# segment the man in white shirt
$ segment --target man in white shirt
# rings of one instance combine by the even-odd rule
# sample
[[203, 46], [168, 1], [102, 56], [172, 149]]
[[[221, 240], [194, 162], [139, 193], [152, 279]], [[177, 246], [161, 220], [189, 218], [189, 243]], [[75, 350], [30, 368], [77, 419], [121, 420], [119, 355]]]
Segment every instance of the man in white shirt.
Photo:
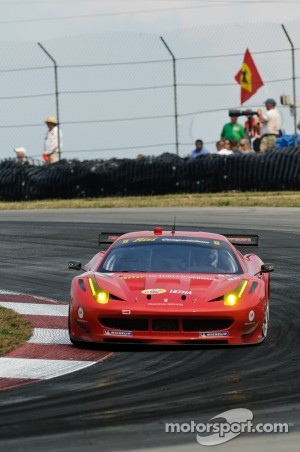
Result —
[[257, 114], [261, 125], [261, 129], [260, 152], [263, 153], [270, 150], [275, 150], [275, 145], [280, 133], [281, 125], [281, 118], [279, 113], [276, 107], [276, 102], [273, 98], [268, 98], [265, 102], [266, 110], [267, 110], [264, 116], [261, 109], [257, 109]]
[[[60, 151], [62, 147], [62, 132], [58, 129], [57, 122], [56, 118], [53, 116], [49, 116], [45, 121], [48, 128], [47, 135], [46, 133], [44, 144], [44, 151], [43, 156], [44, 160], [48, 163], [54, 163], [59, 161], [60, 157]], [[59, 132], [59, 141], [58, 138], [58, 130]]]

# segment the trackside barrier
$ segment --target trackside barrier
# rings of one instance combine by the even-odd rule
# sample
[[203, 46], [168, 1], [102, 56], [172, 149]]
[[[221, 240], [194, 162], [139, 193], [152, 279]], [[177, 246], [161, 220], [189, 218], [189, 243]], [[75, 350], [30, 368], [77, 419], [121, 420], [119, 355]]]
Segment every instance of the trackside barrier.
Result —
[[275, 151], [271, 151], [264, 154], [250, 154], [226, 156], [220, 156], [216, 154], [201, 156], [192, 161], [167, 152], [158, 157], [147, 157], [143, 160], [127, 159], [92, 160], [83, 161], [73, 160], [63, 160], [51, 165], [35, 165], [27, 163], [19, 166], [14, 160], [5, 160], [0, 163], [0, 200], [5, 201], [32, 200], [60, 198], [64, 199], [77, 198], [135, 195], [153, 195], [179, 193], [208, 193], [232, 190], [248, 191], [289, 190], [300, 190], [300, 147], [290, 147]]

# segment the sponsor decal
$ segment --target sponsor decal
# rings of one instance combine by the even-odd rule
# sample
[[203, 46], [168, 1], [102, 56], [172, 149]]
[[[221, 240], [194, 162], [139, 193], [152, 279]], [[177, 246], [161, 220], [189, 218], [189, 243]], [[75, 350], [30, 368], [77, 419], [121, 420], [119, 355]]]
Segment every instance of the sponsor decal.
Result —
[[[220, 275], [212, 277], [201, 276], [197, 276], [193, 274], [192, 275], [186, 274], [179, 274], [180, 278], [184, 279], [193, 280], [211, 280], [209, 281], [218, 280], [220, 276]], [[146, 276], [149, 278], [155, 278], [174, 279], [178, 279], [178, 275], [174, 276], [174, 272], [173, 274], [161, 273], [153, 273], [155, 274], [150, 274]], [[236, 277], [233, 279], [238, 279], [241, 277]]]
[[249, 242], [247, 243], [251, 242], [251, 238], [234, 238], [236, 237], [233, 238], [231, 239], [237, 241], [242, 242]]
[[199, 336], [202, 337], [225, 337], [229, 335], [229, 332], [227, 331], [223, 331], [225, 332], [199, 332]]
[[250, 245], [258, 245], [258, 239], [259, 239], [258, 235], [252, 235], [247, 237], [242, 235], [243, 236], [232, 236], [226, 235], [227, 239], [234, 244], [243, 245], [241, 244]]
[[83, 318], [84, 314], [83, 308], [81, 307], [79, 307], [78, 310], [78, 316], [81, 320]]
[[104, 335], [108, 335], [125, 336], [131, 336], [133, 335], [132, 331], [126, 331], [110, 330], [104, 330]]
[[119, 275], [119, 278], [124, 279], [141, 279], [146, 277], [144, 276], [137, 275], [127, 276]]
[[191, 295], [192, 293], [192, 291], [184, 290], [179, 290], [174, 289], [170, 290], [171, 295], [172, 294], [176, 294]]
[[166, 289], [162, 289], [156, 288], [158, 289], [152, 288], [154, 289], [148, 289], [141, 291], [141, 293], [146, 294], [159, 294], [167, 292]]
[[141, 237], [139, 238], [135, 238], [137, 239], [133, 240], [133, 243], [138, 242], [153, 242], [157, 240], [156, 236], [155, 238], [151, 237]]
[[131, 313], [131, 311], [129, 310], [123, 310], [121, 311], [123, 315], [130, 315]]
[[180, 242], [197, 243], [205, 244], [209, 244], [212, 242], [205, 240], [196, 239], [186, 238], [188, 239], [182, 238], [162, 238], [161, 241], [164, 242], [164, 241], [166, 242], [170, 241], [175, 242]]
[[252, 309], [249, 313], [249, 321], [252, 322], [254, 320], [255, 314], [253, 310]]
[[219, 241], [218, 241], [214, 241], [214, 245], [218, 245], [219, 247], [220, 243]]

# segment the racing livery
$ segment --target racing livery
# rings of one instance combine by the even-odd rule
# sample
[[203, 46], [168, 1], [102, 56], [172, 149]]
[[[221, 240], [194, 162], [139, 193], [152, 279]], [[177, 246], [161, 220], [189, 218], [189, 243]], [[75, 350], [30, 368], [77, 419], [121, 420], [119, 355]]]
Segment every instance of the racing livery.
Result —
[[157, 226], [153, 231], [141, 231], [124, 234], [114, 233], [104, 233], [99, 235], [99, 242], [106, 250], [100, 250], [83, 268], [80, 262], [70, 261], [69, 268], [84, 272], [72, 279], [69, 310], [69, 333], [72, 344], [80, 346], [86, 343], [127, 342], [137, 343], [142, 342], [170, 344], [174, 343], [225, 344], [231, 345], [260, 343], [267, 337], [269, 314], [270, 274], [274, 269], [273, 264], [264, 264], [256, 254], [250, 253], [243, 254], [236, 247], [258, 245], [258, 235], [221, 235], [213, 233], [184, 231], [166, 231]]

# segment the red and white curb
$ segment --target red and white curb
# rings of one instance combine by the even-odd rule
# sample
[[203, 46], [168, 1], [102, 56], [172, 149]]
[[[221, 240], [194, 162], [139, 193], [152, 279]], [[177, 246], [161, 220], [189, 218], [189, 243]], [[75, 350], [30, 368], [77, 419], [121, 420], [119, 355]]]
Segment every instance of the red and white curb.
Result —
[[33, 326], [33, 334], [27, 342], [0, 358], [0, 390], [6, 389], [30, 383], [49, 379], [80, 370], [97, 363], [112, 355], [112, 352], [106, 352], [97, 350], [79, 349], [71, 344], [68, 333], [68, 305], [49, 299], [5, 291], [0, 291], [0, 305], [5, 308], [11, 309], [27, 318]]

